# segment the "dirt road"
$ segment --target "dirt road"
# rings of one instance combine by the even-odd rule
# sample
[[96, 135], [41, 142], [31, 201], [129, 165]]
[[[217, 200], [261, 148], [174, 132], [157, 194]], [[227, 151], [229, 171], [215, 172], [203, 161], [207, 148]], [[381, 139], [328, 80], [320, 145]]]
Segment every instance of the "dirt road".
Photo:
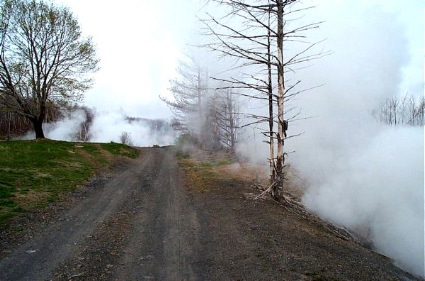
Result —
[[56, 221], [52, 222], [35, 237], [15, 250], [0, 262], [0, 280], [67, 280], [71, 279], [92, 280], [112, 279], [117, 280], [146, 280], [153, 279], [172, 280], [195, 279], [191, 261], [196, 258], [199, 227], [194, 209], [182, 188], [179, 177], [176, 161], [172, 154], [163, 149], [151, 150], [146, 149], [142, 152], [142, 156], [111, 179], [99, 182], [99, 186], [90, 195], [79, 202]]
[[295, 213], [289, 212], [271, 200], [256, 201], [247, 199], [244, 195], [247, 189], [243, 182], [221, 180], [204, 192], [192, 192], [186, 188], [173, 152], [164, 148], [153, 149], [143, 149], [141, 157], [116, 169], [113, 174], [105, 175], [90, 186], [88, 191], [73, 198], [73, 202], [47, 219], [42, 228], [36, 221], [32, 222], [34, 230], [21, 245], [2, 243], [0, 266], [0, 280], [215, 280], [416, 280], [415, 278], [392, 265], [391, 261], [351, 241], [347, 241], [337, 237], [328, 230]]

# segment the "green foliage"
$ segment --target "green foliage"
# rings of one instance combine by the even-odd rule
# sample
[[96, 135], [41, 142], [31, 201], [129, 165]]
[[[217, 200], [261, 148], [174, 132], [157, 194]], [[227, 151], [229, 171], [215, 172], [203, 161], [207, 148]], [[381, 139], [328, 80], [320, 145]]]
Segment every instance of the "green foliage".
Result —
[[46, 140], [38, 141], [22, 141], [0, 142], [0, 224], [4, 223], [5, 219], [25, 210], [31, 210], [56, 200], [65, 192], [73, 191], [77, 187], [84, 184], [95, 172], [111, 163], [111, 158], [121, 157], [129, 157], [134, 158], [138, 156], [138, 151], [130, 147], [115, 143], [105, 144], [83, 143], [74, 143]]

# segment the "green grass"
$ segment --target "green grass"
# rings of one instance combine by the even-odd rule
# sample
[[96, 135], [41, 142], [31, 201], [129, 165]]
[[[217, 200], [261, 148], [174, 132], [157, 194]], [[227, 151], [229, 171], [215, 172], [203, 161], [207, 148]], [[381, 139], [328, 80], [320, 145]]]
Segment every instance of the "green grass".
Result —
[[83, 184], [98, 170], [108, 166], [112, 162], [113, 158], [122, 157], [134, 158], [138, 156], [138, 150], [121, 144], [113, 143], [98, 144], [92, 143], [75, 143], [47, 140], [38, 140], [36, 141], [24, 141], [0, 142], [0, 225], [4, 225], [8, 219], [22, 212], [45, 206], [49, 202], [55, 201], [61, 194], [71, 191]]

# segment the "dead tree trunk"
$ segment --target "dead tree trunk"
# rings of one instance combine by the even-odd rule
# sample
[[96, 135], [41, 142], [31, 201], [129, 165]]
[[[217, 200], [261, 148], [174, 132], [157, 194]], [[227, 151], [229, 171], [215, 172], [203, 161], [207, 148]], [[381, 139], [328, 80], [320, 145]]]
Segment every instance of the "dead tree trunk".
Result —
[[198, 65], [197, 78], [197, 104], [199, 109], [198, 116], [199, 117], [198, 122], [199, 122], [198, 126], [199, 140], [201, 149], [205, 148], [204, 147], [204, 135], [205, 135], [203, 131], [204, 125], [203, 118], [202, 97], [202, 92], [201, 73], [201, 69]]
[[[208, 44], [209, 48], [227, 57], [229, 56], [242, 61], [241, 66], [251, 70], [256, 67], [259, 71], [245, 79], [216, 79], [230, 84], [232, 88], [242, 89], [240, 95], [259, 101], [263, 100], [268, 102], [268, 113], [263, 115], [255, 113], [245, 115], [255, 120], [243, 126], [247, 126], [267, 122], [269, 128], [261, 128], [263, 135], [268, 138], [269, 150], [270, 179], [271, 183], [269, 191], [274, 199], [279, 200], [283, 199], [283, 191], [285, 176], [285, 160], [286, 154], [284, 148], [285, 141], [287, 137], [288, 120], [294, 119], [296, 115], [284, 118], [291, 110], [285, 113], [287, 100], [303, 91], [293, 91], [300, 81], [285, 86], [285, 71], [295, 64], [306, 63], [323, 56], [324, 54], [309, 55], [308, 51], [318, 43], [311, 44], [295, 53], [286, 53], [284, 58], [284, 42], [292, 42], [305, 43], [298, 38], [305, 38], [304, 32], [318, 27], [319, 23], [308, 24], [286, 30], [286, 21], [294, 20], [290, 15], [308, 8], [294, 9], [286, 13], [284, 11], [286, 7], [299, 1], [293, 0], [264, 0], [260, 1], [232, 0], [216, 0], [215, 2], [229, 6], [229, 15], [240, 21], [237, 26], [222, 22], [209, 15], [209, 20], [204, 20], [208, 35], [212, 36], [218, 41]], [[257, 74], [264, 72], [264, 76]], [[277, 90], [273, 89], [274, 84]]]
[[235, 152], [236, 138], [237, 130], [236, 126], [235, 113], [235, 103], [232, 98], [232, 94], [230, 90], [227, 90], [226, 97], [227, 106], [226, 106], [228, 113], [227, 112], [228, 120], [229, 139], [230, 143], [229, 145], [232, 152], [232, 153]]
[[277, 106], [278, 114], [277, 119], [278, 123], [277, 142], [276, 174], [275, 183], [272, 188], [272, 195], [274, 199], [279, 200], [282, 198], [284, 178], [284, 163], [285, 159], [284, 152], [284, 95], [285, 92], [283, 61], [283, 40], [284, 36], [283, 27], [283, 15], [284, 5], [283, 0], [276, 0], [277, 8], [277, 73], [278, 85]]
[[[271, 30], [269, 27], [267, 30], [267, 70], [268, 78], [267, 89], [268, 93], [269, 119], [268, 121], [269, 125], [269, 147], [270, 179], [270, 184], [274, 183], [276, 179], [275, 171], [276, 167], [275, 168], [274, 135], [274, 115], [273, 117], [274, 112], [273, 107], [274, 107], [273, 100], [272, 72], [271, 49]], [[269, 0], [268, 19], [268, 26], [271, 27], [271, 14], [272, 8]]]

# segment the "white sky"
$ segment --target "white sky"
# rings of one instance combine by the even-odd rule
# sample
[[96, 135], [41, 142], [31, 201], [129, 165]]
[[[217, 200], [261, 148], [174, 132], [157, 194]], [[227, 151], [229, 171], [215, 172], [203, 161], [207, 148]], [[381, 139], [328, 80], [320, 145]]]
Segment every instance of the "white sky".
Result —
[[[168, 81], [173, 78], [176, 64], [186, 43], [194, 43], [190, 41], [197, 24], [196, 15], [200, 8], [199, 0], [123, 0], [119, 1], [103, 0], [53, 0], [57, 3], [70, 7], [78, 19], [85, 34], [92, 36], [97, 47], [101, 70], [95, 74], [95, 83], [93, 88], [86, 93], [85, 104], [101, 109], [116, 110], [122, 109], [129, 114], [135, 116], [158, 118], [169, 117], [170, 113], [166, 106], [159, 100], [158, 95], [167, 95]], [[347, 6], [378, 6], [382, 6], [384, 10], [396, 14], [398, 19], [406, 28], [411, 53], [409, 66], [404, 69], [404, 90], [417, 87], [423, 81], [424, 45], [423, 41], [424, 31], [424, 5], [422, 0], [410, 0], [405, 2], [397, 0], [377, 0], [373, 1], [365, 0], [304, 0], [303, 2], [315, 4], [323, 17], [330, 29], [324, 31], [325, 37], [333, 36], [325, 33], [332, 33], [332, 29], [344, 28], [338, 21], [349, 15], [338, 14], [338, 9], [343, 8], [347, 12]], [[325, 46], [332, 50], [332, 46]], [[320, 60], [316, 64], [320, 67]], [[363, 21], [368, 19], [358, 18]]]
[[55, 0], [55, 2], [71, 8], [78, 19], [84, 33], [92, 37], [97, 47], [98, 55], [101, 60], [99, 72], [95, 74], [95, 85], [85, 94], [85, 103], [89, 106], [110, 110], [121, 109], [133, 116], [150, 117], [166, 117], [170, 116], [168, 109], [158, 97], [160, 95], [167, 95], [168, 81], [173, 77], [177, 59], [195, 23], [197, 7], [193, 0], [166, 1], [148, 0], [127, 0], [115, 1], [93, 0]]

